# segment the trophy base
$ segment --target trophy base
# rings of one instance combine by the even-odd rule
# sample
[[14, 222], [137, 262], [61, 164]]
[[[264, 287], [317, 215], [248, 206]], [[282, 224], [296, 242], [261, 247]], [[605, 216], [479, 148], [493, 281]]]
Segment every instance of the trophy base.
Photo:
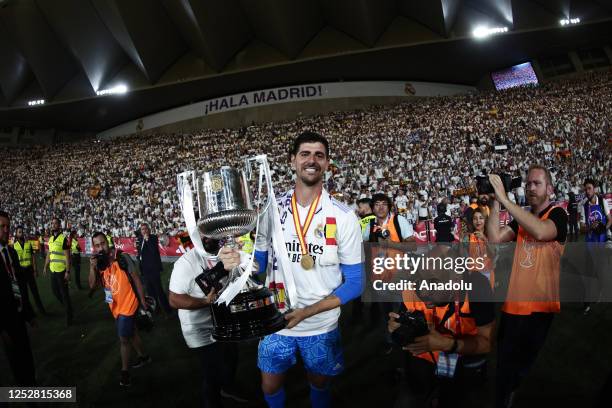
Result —
[[240, 292], [228, 305], [214, 303], [211, 307], [214, 328], [211, 336], [216, 340], [222, 342], [236, 342], [254, 340], [276, 332], [286, 327], [286, 321], [284, 315], [280, 313], [274, 301], [274, 297], [271, 291], [264, 287]]

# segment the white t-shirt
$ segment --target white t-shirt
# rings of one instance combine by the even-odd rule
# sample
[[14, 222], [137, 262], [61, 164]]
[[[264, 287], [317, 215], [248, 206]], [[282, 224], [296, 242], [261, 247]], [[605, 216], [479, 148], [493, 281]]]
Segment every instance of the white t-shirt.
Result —
[[[324, 190], [319, 204], [305, 238], [309, 248], [309, 252], [315, 259], [315, 268], [306, 271], [300, 266], [301, 254], [299, 241], [295, 230], [290, 202], [293, 191], [289, 191], [278, 200], [280, 209], [282, 226], [297, 293], [297, 304], [293, 304], [292, 308], [303, 308], [316, 303], [329, 295], [342, 284], [342, 275], [339, 264], [353, 265], [361, 263], [362, 242], [361, 231], [356, 215], [348, 206], [330, 198], [328, 193]], [[312, 316], [302, 321], [294, 328], [281, 330], [278, 334], [288, 336], [310, 336], [329, 332], [337, 327], [340, 314], [340, 307]], [[328, 217], [335, 217], [337, 229], [336, 239], [338, 246], [338, 264], [330, 266], [320, 266], [319, 258], [325, 249], [326, 238], [323, 232]], [[298, 208], [301, 224], [306, 218], [309, 207], [301, 207], [298, 203]], [[271, 243], [267, 238], [257, 242], [268, 242], [268, 245], [258, 246], [258, 250], [271, 250]], [[275, 269], [279, 262], [275, 259], [273, 263]]]
[[[179, 309], [178, 313], [184, 338], [189, 348], [195, 348], [211, 344], [216, 341], [211, 337], [213, 325], [209, 306], [204, 308], [192, 310]], [[169, 286], [169, 290], [177, 294], [186, 294], [195, 298], [204, 298], [206, 297], [200, 288], [195, 282], [195, 278], [203, 272], [198, 259], [194, 250], [190, 250], [179, 258], [174, 264]], [[211, 268], [218, 262], [209, 259], [206, 268]]]
[[396, 205], [398, 209], [406, 209], [407, 207], [408, 202], [408, 198], [404, 195], [398, 195], [395, 200]]

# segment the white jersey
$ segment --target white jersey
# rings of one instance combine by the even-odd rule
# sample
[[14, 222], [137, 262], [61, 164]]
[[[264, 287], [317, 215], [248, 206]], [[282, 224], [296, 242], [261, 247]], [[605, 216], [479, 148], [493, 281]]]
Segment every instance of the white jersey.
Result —
[[[195, 282], [195, 278], [203, 272], [202, 267], [194, 250], [190, 250], [179, 258], [174, 264], [169, 286], [169, 290], [177, 294], [186, 294], [195, 298], [204, 298], [206, 297], [200, 288]], [[211, 315], [209, 306], [193, 310], [179, 309], [178, 313], [184, 338], [189, 348], [195, 348], [208, 345], [214, 342], [211, 336], [213, 327], [212, 322]], [[216, 261], [207, 261], [206, 269], [210, 269], [218, 262]]]
[[[195, 298], [202, 299], [206, 297], [202, 290], [195, 282], [195, 278], [203, 272], [203, 268], [195, 250], [190, 250], [180, 257], [174, 264], [169, 286], [169, 290], [177, 294], [185, 294]], [[212, 338], [213, 325], [209, 306], [192, 310], [182, 309], [178, 310], [182, 333], [188, 347], [195, 348], [211, 344], [216, 341]], [[214, 267], [219, 260], [216, 256], [208, 255], [205, 259], [204, 269], [210, 269]], [[249, 257], [246, 253], [240, 251], [241, 264], [246, 264]]]
[[[358, 220], [354, 212], [347, 206], [330, 197], [328, 193], [324, 190], [305, 238], [308, 248], [308, 252], [315, 260], [315, 266], [309, 270], [303, 269], [300, 264], [301, 256], [301, 247], [295, 229], [291, 207], [291, 199], [293, 192], [292, 190], [278, 198], [280, 218], [296, 288], [297, 296], [297, 304], [293, 304], [291, 308], [303, 308], [314, 304], [328, 296], [342, 284], [343, 279], [339, 264], [352, 265], [361, 263], [361, 250], [362, 239]], [[302, 321], [294, 328], [281, 330], [278, 334], [289, 336], [309, 336], [329, 332], [337, 327], [340, 311], [340, 307], [312, 316]], [[322, 266], [319, 259], [326, 249], [325, 229], [331, 222], [330, 218], [335, 219], [337, 230], [336, 236], [338, 259], [336, 265]], [[258, 240], [257, 249], [272, 253], [271, 242], [267, 237]], [[306, 219], [309, 207], [302, 207], [298, 204], [299, 217], [302, 224]], [[272, 272], [279, 266], [279, 262], [274, 257]], [[270, 230], [269, 224], [264, 230]], [[268, 280], [273, 279], [269, 273]]]

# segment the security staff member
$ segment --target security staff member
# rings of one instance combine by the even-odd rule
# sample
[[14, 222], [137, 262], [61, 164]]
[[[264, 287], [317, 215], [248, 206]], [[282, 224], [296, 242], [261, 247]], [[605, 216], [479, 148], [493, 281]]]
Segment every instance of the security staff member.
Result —
[[436, 231], [436, 242], [453, 242], [455, 239], [452, 232], [454, 225], [453, 220], [450, 216], [445, 213], [447, 208], [446, 204], [440, 203], [437, 207], [438, 216], [434, 220], [434, 227]]
[[[490, 243], [499, 243], [517, 240], [506, 300], [502, 307], [498, 340], [496, 407], [507, 407], [512, 405], [514, 394], [521, 381], [527, 374], [545, 340], [555, 314], [560, 312], [559, 291], [560, 265], [566, 239], [568, 218], [564, 209], [552, 205], [549, 198], [554, 190], [550, 173], [545, 167], [534, 165], [528, 171], [526, 187], [530, 211], [526, 211], [508, 199], [502, 182], [499, 176], [490, 174], [489, 179], [495, 191], [495, 197], [487, 224], [487, 232]], [[500, 228], [499, 219], [500, 205], [503, 205], [514, 219], [509, 225]]]
[[107, 229], [106, 232], [106, 238], [108, 245], [110, 249], [114, 249], [115, 247], [114, 242], [110, 229]]
[[371, 200], [367, 198], [362, 198], [357, 201], [358, 208], [357, 209], [357, 214], [361, 220], [359, 221], [362, 233], [363, 234], [365, 230], [372, 220], [373, 220], [377, 217], [372, 213], [371, 206]]
[[25, 323], [28, 322], [33, 328], [35, 325], [34, 315], [27, 294], [27, 288], [19, 262], [18, 256], [13, 249], [8, 246], [8, 241], [10, 226], [10, 219], [8, 213], [0, 210], [0, 338], [2, 342], [7, 356], [8, 362], [14, 377], [15, 384], [19, 386], [35, 386], [35, 371], [31, 347]]
[[68, 327], [72, 324], [73, 316], [73, 312], [69, 292], [68, 283], [70, 279], [70, 269], [71, 265], [70, 252], [70, 248], [68, 240], [61, 230], [59, 218], [53, 217], [51, 223], [51, 234], [49, 238], [49, 248], [44, 266], [43, 275], [46, 276], [48, 266], [51, 272], [51, 283], [53, 294], [65, 308], [66, 312], [66, 321]]
[[71, 263], [74, 275], [75, 283], [78, 289], [81, 290], [83, 289], [80, 279], [81, 259], [81, 249], [78, 240], [76, 231], [72, 230], [70, 234], [70, 243], [71, 251], [70, 249], [71, 257]]
[[24, 230], [22, 226], [18, 226], [15, 233], [15, 241], [13, 246], [18, 256], [20, 265], [24, 273], [25, 282], [29, 288], [33, 296], [39, 312], [44, 315], [46, 312], [42, 304], [36, 281], [38, 274], [31, 241], [25, 240]]

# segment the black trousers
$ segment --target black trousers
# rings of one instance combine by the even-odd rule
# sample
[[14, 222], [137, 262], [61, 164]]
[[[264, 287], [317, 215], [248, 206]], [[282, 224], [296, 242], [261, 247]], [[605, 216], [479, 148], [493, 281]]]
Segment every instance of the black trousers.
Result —
[[81, 280], [80, 281], [81, 262], [81, 258], [80, 254], [75, 254], [71, 255], [71, 264], [74, 277], [75, 284], [78, 289], [82, 289]]
[[554, 313], [534, 313], [522, 316], [509, 314], [502, 312], [498, 334], [496, 389], [496, 407], [505, 407], [511, 395], [519, 386], [521, 381], [528, 373], [545, 341], [554, 317]]
[[217, 342], [209, 345], [193, 349], [199, 356], [202, 372], [202, 382], [203, 404], [203, 408], [210, 408], [223, 407], [220, 393], [221, 389], [226, 387], [233, 383], [237, 367], [238, 357], [238, 348], [236, 343], [221, 343]]
[[162, 286], [160, 274], [159, 272], [152, 272], [145, 270], [144, 273], [144, 277], [147, 295], [154, 297], [159, 305], [169, 314], [173, 312], [170, 306], [168, 301], [167, 296]]
[[13, 374], [16, 385], [21, 386], [35, 386], [35, 374], [34, 363], [29, 339], [26, 327], [24, 321], [19, 318], [19, 322], [11, 323], [4, 331], [0, 332], [10, 367]]
[[450, 407], [454, 408], [465, 407], [473, 408], [490, 406], [490, 401], [485, 392], [486, 372], [486, 362], [476, 368], [463, 366], [463, 356], [458, 361], [454, 378], [443, 378], [435, 375], [435, 365], [429, 361], [411, 355], [405, 351], [405, 379], [401, 384], [400, 389], [394, 407], [431, 407], [434, 401], [438, 401], [436, 407]]
[[68, 283], [65, 279], [65, 272], [51, 272], [51, 281], [52, 291], [54, 295], [58, 300], [65, 308], [66, 314], [67, 323], [72, 323], [73, 313], [69, 292]]
[[41, 299], [34, 274], [33, 266], [29, 266], [24, 268], [26, 280], [26, 283], [29, 288], [30, 292], [31, 292], [37, 307], [40, 313], [46, 313], [43, 305]]
[[578, 236], [580, 231], [578, 225], [578, 221], [577, 219], [575, 220], [570, 219], [568, 223], [569, 229], [569, 234], [571, 235]]

